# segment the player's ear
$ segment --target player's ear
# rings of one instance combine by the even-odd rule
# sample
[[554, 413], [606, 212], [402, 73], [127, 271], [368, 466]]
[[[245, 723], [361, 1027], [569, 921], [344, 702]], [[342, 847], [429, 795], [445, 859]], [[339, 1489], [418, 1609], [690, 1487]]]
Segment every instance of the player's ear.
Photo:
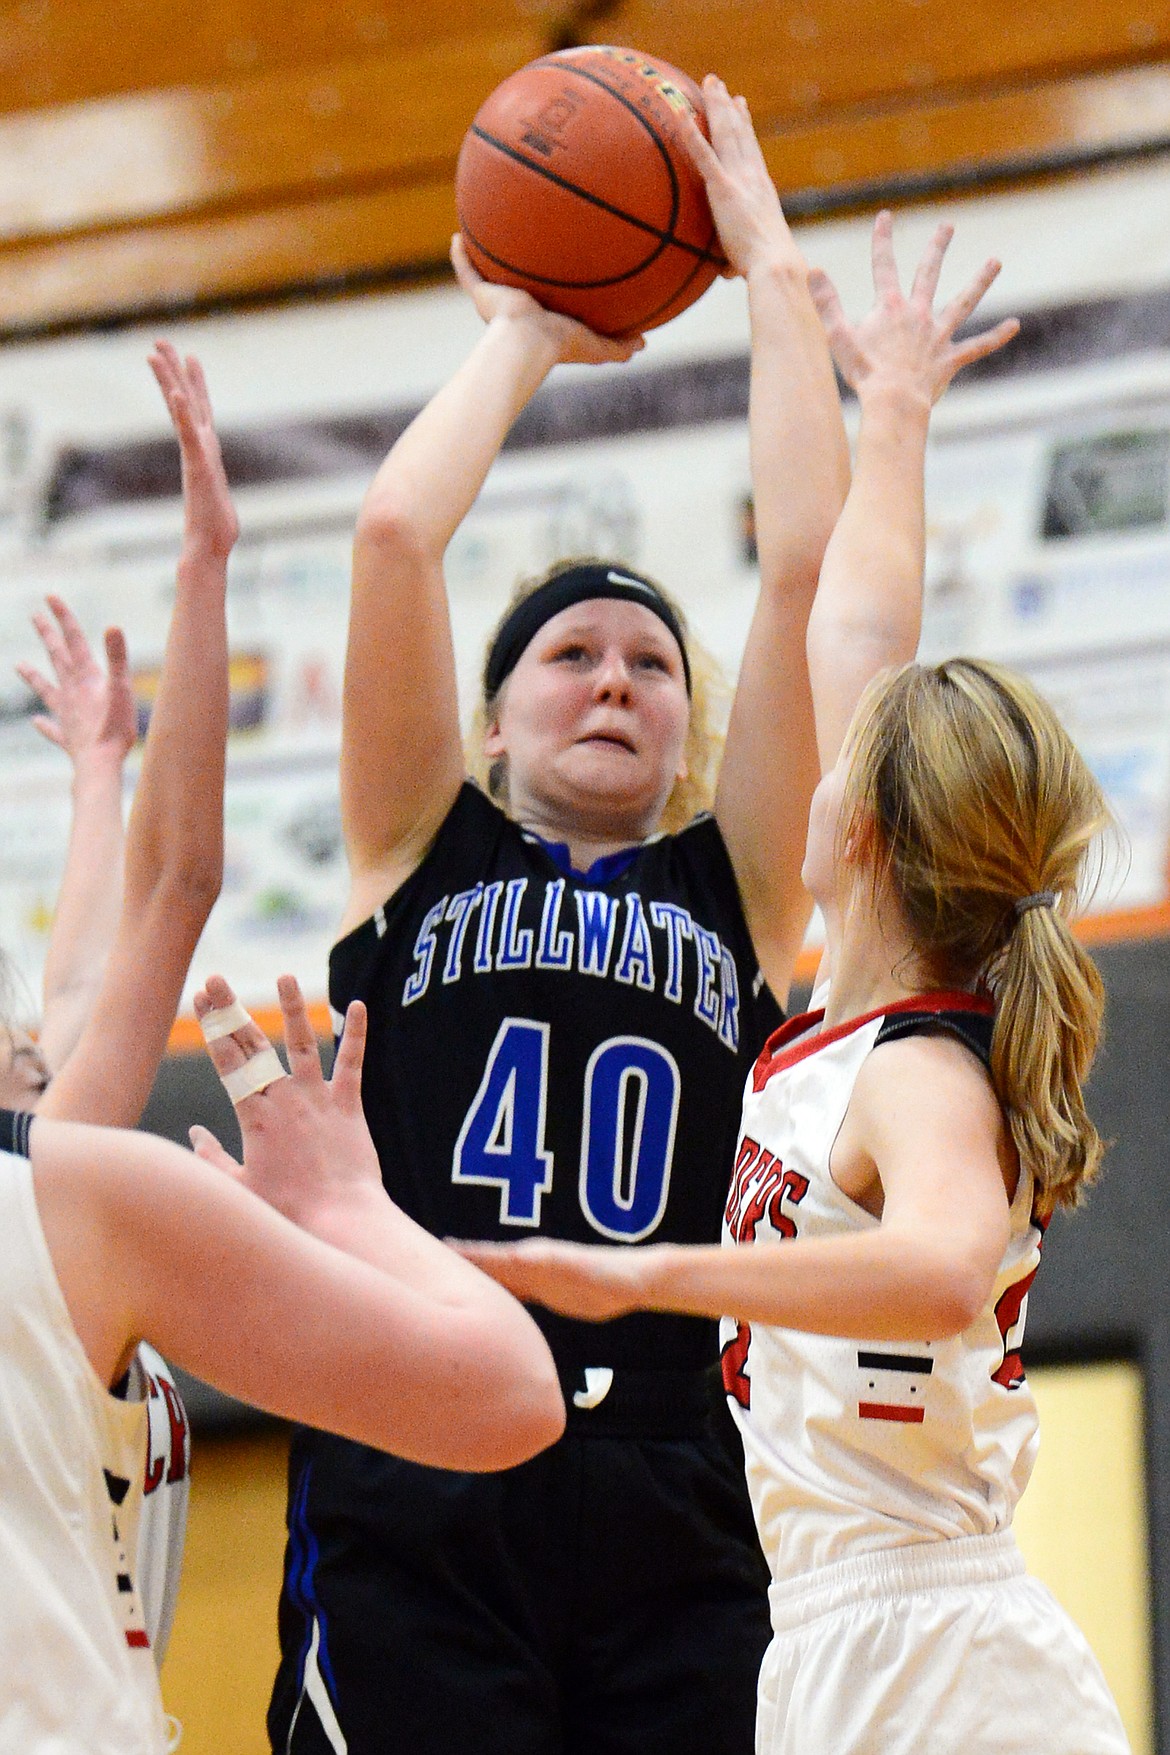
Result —
[[856, 811], [840, 841], [840, 858], [843, 864], [858, 872], [865, 870], [875, 871], [880, 863], [884, 843], [878, 823], [869, 811]]
[[507, 757], [507, 748], [502, 721], [507, 692], [511, 679], [509, 676], [500, 686], [490, 703], [485, 703], [483, 711], [483, 751], [489, 762], [493, 763]]
[[505, 755], [505, 747], [500, 726], [499, 716], [497, 712], [486, 720], [483, 735], [483, 752], [490, 762], [496, 760]]

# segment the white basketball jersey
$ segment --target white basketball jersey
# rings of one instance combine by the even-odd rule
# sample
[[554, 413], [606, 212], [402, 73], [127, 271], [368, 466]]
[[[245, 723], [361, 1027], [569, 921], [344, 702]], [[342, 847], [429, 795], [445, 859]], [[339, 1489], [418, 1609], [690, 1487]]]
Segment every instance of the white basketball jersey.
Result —
[[170, 1742], [143, 1612], [127, 1556], [136, 1552], [148, 1418], [144, 1403], [123, 1401], [109, 1395], [94, 1372], [76, 1333], [55, 1275], [35, 1202], [31, 1165], [25, 1157], [0, 1154], [0, 1755], [160, 1755]]
[[125, 1400], [145, 1403], [147, 1418], [147, 1443], [138, 1538], [133, 1567], [156, 1665], [161, 1665], [168, 1644], [175, 1611], [189, 1505], [191, 1440], [188, 1418], [172, 1370], [157, 1351], [143, 1341], [133, 1358], [125, 1390]]
[[[1033, 1219], [1032, 1178], [1022, 1170], [1010, 1211], [1010, 1239], [987, 1307], [963, 1334], [950, 1339], [903, 1343], [856, 1341], [724, 1319], [721, 1335], [725, 1384], [743, 1437], [749, 1487], [765, 1553], [776, 1579], [795, 1577], [843, 1558], [903, 1544], [991, 1533], [1007, 1526], [1032, 1469], [1038, 1442], [1037, 1414], [1019, 1358], [1028, 1291], [1038, 1265], [1043, 1232]], [[873, 1230], [880, 1222], [841, 1192], [829, 1173], [830, 1154], [846, 1113], [859, 1070], [880, 1036], [910, 1032], [924, 1013], [930, 1026], [967, 1034], [990, 1005], [970, 994], [928, 994], [820, 1033], [821, 1011], [794, 1018], [770, 1039], [748, 1083], [724, 1230], [725, 1244], [779, 1247], [787, 1241]]]

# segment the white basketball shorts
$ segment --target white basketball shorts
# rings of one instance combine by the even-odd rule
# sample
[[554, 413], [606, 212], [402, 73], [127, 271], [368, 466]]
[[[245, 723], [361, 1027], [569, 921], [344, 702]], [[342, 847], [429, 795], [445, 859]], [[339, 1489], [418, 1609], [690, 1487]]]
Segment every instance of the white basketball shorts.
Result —
[[1010, 1530], [993, 1536], [919, 1543], [834, 1564], [806, 1577], [774, 1584], [770, 1593], [774, 1636], [763, 1661], [758, 1690], [756, 1755], [1128, 1755], [1129, 1744], [1099, 1666], [1083, 1636], [1043, 1585], [1028, 1576]]

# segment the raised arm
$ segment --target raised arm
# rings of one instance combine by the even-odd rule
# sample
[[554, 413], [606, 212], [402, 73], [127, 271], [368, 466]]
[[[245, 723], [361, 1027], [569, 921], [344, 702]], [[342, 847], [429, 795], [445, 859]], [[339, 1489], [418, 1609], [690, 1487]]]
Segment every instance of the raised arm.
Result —
[[42, 1115], [127, 1126], [139, 1119], [167, 1044], [192, 954], [220, 888], [223, 854], [223, 797], [228, 690], [225, 602], [227, 560], [238, 529], [223, 470], [203, 374], [193, 358], [183, 362], [172, 347], [161, 343], [150, 360], [178, 435], [182, 462], [185, 523], [170, 630], [127, 832], [122, 906], [104, 977], [77, 1044], [54, 1077], [39, 1107]]
[[[360, 1107], [363, 1013], [354, 1007], [329, 1085], [323, 1080], [302, 998], [288, 982], [281, 985], [294, 1075], [240, 1103], [246, 1161], [237, 1180], [159, 1140], [36, 1120], [30, 1137], [37, 1201], [54, 1266], [81, 1341], [102, 1381], [113, 1381], [137, 1339], [148, 1336], [175, 1361], [226, 1391], [283, 1417], [304, 1421], [434, 1466], [488, 1470], [518, 1463], [559, 1436], [565, 1419], [555, 1368], [537, 1326], [516, 1302], [434, 1239], [426, 1238], [428, 1272], [420, 1276], [410, 1255], [415, 1231], [386, 1197]], [[253, 1177], [300, 1188], [299, 1228], [248, 1189]], [[247, 1053], [231, 1036], [217, 1048], [217, 1058], [234, 1065]]]
[[120, 913], [123, 875], [123, 766], [136, 737], [135, 705], [122, 630], [110, 628], [105, 633], [106, 669], [97, 662], [75, 617], [60, 597], [47, 597], [48, 611], [32, 617], [53, 674], [49, 678], [30, 663], [15, 666], [23, 681], [41, 697], [45, 711], [32, 720], [37, 731], [66, 754], [72, 765], [70, 833], [45, 963], [39, 1048], [50, 1075], [57, 1073], [75, 1047], [98, 992]]
[[557, 362], [601, 363], [625, 360], [641, 345], [640, 338], [609, 342], [570, 320], [545, 311], [525, 293], [484, 283], [470, 268], [458, 237], [451, 249], [457, 275], [487, 326], [470, 356], [397, 441], [372, 483], [359, 516], [354, 548], [352, 597], [344, 683], [341, 770], [342, 821], [352, 878], [345, 927], [361, 921], [399, 885], [420, 860], [447, 811], [464, 776], [451, 630], [442, 567], [446, 546], [470, 509], [515, 419]]
[[711, 77], [703, 85], [712, 146], [694, 129], [690, 138], [695, 159], [704, 176], [726, 256], [747, 284], [751, 328], [750, 437], [752, 482], [760, 567], [760, 589], [739, 675], [714, 808], [735, 867], [756, 952], [773, 991], [784, 1001], [810, 907], [800, 882], [808, 805], [818, 774], [805, 645], [808, 617], [826, 546], [849, 485], [849, 460], [837, 386], [824, 331], [809, 291], [808, 269], [787, 225], [743, 98], [732, 99], [721, 82]]
[[850, 326], [828, 277], [817, 271], [811, 283], [841, 374], [857, 394], [861, 415], [853, 480], [846, 502], [828, 545], [808, 629], [808, 652], [821, 770], [834, 767], [847, 729], [866, 684], [882, 669], [914, 659], [921, 627], [923, 571], [925, 551], [924, 460], [931, 409], [960, 368], [1004, 346], [1019, 330], [1015, 319], [1004, 320], [986, 332], [956, 342], [955, 331], [970, 317], [999, 271], [999, 262], [989, 260], [965, 290], [936, 314], [933, 305], [943, 261], [954, 228], [939, 225], [923, 257], [908, 296], [902, 293], [893, 252], [891, 215], [885, 211], [877, 216], [873, 234], [874, 308], [860, 324]]

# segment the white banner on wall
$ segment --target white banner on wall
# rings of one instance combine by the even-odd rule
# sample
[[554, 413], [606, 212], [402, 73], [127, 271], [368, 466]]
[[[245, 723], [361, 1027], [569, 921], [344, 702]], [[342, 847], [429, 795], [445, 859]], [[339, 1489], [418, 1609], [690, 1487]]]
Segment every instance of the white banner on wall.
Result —
[[[926, 656], [972, 650], [1025, 668], [1057, 703], [1107, 789], [1130, 842], [1131, 860], [1098, 906], [1147, 908], [1166, 902], [1170, 801], [1170, 218], [1170, 171], [1151, 166], [957, 207], [952, 286], [992, 252], [1007, 264], [994, 307], [1025, 315], [1024, 336], [998, 368], [952, 391], [938, 412], [929, 459]], [[476, 321], [457, 293], [443, 290], [209, 319], [171, 331], [178, 346], [199, 351], [211, 382], [243, 524], [230, 578], [232, 701], [225, 887], [194, 964], [197, 977], [222, 968], [252, 1003], [270, 1002], [277, 972], [295, 969], [313, 998], [324, 998], [327, 949], [345, 896], [336, 775], [350, 536], [362, 492], [384, 447], [475, 340]], [[527, 414], [448, 556], [461, 694], [470, 707], [485, 639], [515, 580], [565, 553], [607, 552], [660, 576], [683, 600], [697, 633], [734, 674], [755, 597], [746, 421], [746, 315], [742, 286], [719, 282], [695, 309], [653, 337], [645, 356], [616, 372], [563, 371]], [[68, 765], [31, 730], [32, 704], [10, 665], [37, 652], [28, 617], [47, 589], [63, 594], [94, 638], [111, 621], [126, 627], [144, 702], [162, 656], [178, 542], [177, 461], [144, 357], [153, 334], [128, 330], [13, 347], [0, 355], [0, 682], [0, 941], [37, 992], [68, 825]], [[868, 221], [807, 227], [805, 249], [834, 275], [852, 312], [868, 303]], [[910, 266], [938, 214], [919, 208], [899, 222], [899, 255]]]

